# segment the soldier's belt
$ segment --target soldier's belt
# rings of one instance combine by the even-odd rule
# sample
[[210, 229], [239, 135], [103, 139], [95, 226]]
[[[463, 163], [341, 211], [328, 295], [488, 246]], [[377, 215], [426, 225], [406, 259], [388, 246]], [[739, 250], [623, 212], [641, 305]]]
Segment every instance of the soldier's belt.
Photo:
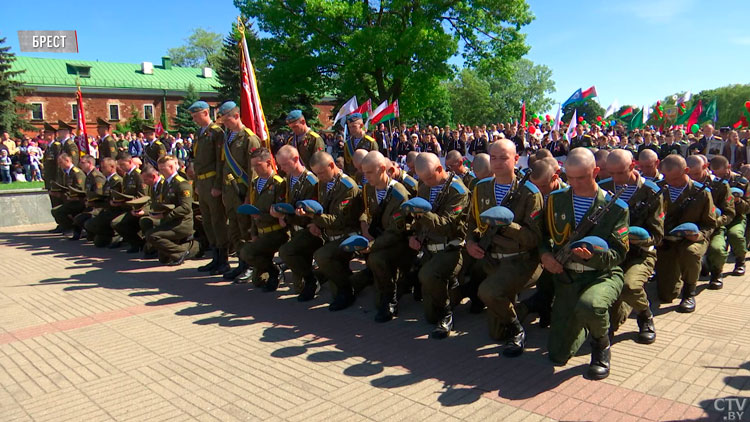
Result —
[[284, 228], [280, 225], [278, 224], [263, 228], [258, 228], [258, 233], [261, 234], [265, 234], [283, 229]]
[[197, 179], [202, 180], [209, 179], [207, 178], [215, 177], [217, 173], [216, 171], [211, 171], [209, 172], [197, 175]]
[[345, 234], [337, 235], [331, 235], [327, 236], [328, 241], [335, 241], [340, 239], [358, 234], [357, 232], [354, 232]]
[[505, 253], [507, 254], [499, 253], [491, 253], [490, 256], [495, 259], [502, 259], [514, 257], [527, 253], [527, 251], [521, 251], [523, 252], [511, 253]]
[[447, 243], [439, 243], [427, 244], [426, 247], [429, 252], [439, 252], [447, 249], [454, 248], [459, 248], [463, 246], [465, 242], [462, 240], [454, 240]]
[[597, 269], [578, 263], [572, 262], [565, 264], [565, 268], [573, 271], [577, 273], [582, 273], [588, 271], [597, 271]]

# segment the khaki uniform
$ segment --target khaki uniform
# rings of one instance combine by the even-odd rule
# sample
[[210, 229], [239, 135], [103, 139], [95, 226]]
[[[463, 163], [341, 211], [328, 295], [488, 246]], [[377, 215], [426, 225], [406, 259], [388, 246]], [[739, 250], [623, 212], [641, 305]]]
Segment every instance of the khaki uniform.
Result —
[[395, 179], [400, 183], [406, 188], [409, 193], [409, 197], [413, 197], [417, 195], [418, 183], [416, 179], [409, 175], [406, 171], [399, 169], [399, 174]]
[[[113, 206], [107, 201], [90, 220], [85, 223], [85, 227], [90, 237], [93, 236], [94, 245], [98, 247], [104, 247], [111, 243], [114, 232], [112, 225], [113, 219], [126, 211], [124, 207], [120, 206]], [[102, 196], [112, 200], [112, 192], [122, 192], [123, 188], [123, 179], [116, 173], [105, 181]]]
[[[62, 145], [58, 140], [54, 140], [48, 144], [47, 148], [44, 152], [43, 159], [43, 176], [45, 189], [50, 190], [51, 188], [51, 182], [55, 180], [58, 172], [57, 159], [62, 150]], [[61, 204], [63, 198], [51, 197], [53, 207]]]
[[171, 260], [177, 260], [190, 248], [190, 242], [183, 241], [193, 234], [192, 187], [190, 183], [181, 176], [175, 175], [171, 181], [162, 183], [157, 203], [175, 205], [174, 209], [163, 214], [157, 225], [145, 233], [145, 238], [159, 253], [160, 257]]
[[[250, 167], [250, 155], [251, 151], [260, 147], [260, 140], [249, 128], [245, 128], [233, 134], [228, 132], [222, 145], [222, 164], [220, 173], [222, 184], [222, 200], [228, 221], [228, 231], [229, 245], [239, 252], [243, 244], [250, 239], [250, 231], [251, 224], [249, 216], [237, 214], [237, 207], [245, 202], [248, 190], [247, 184], [252, 178], [252, 171]], [[231, 160], [239, 167], [233, 170], [230, 165]], [[226, 157], [228, 148], [230, 157]], [[247, 182], [242, 178], [247, 177]]]
[[109, 134], [108, 134], [100, 140], [98, 146], [99, 160], [107, 157], [115, 159], [117, 155], [118, 150], [116, 142], [113, 137]]
[[158, 169], [158, 160], [163, 156], [167, 155], [166, 148], [162, 141], [158, 139], [154, 139], [145, 149], [144, 153], [144, 157], [146, 160], [146, 162], [152, 165]]
[[80, 158], [80, 152], [77, 144], [73, 138], [68, 138], [61, 142], [62, 146], [61, 152], [67, 153], [71, 158], [74, 165], [78, 166]]
[[84, 226], [95, 214], [99, 213], [100, 209], [101, 208], [95, 205], [101, 205], [101, 199], [104, 194], [104, 187], [106, 182], [106, 178], [98, 169], [94, 169], [86, 176], [84, 184], [86, 194], [85, 195], [86, 202], [84, 204], [84, 210], [73, 217], [73, 224], [77, 232], [85, 227]]
[[[713, 200], [710, 192], [705, 190], [698, 194], [698, 190], [703, 185], [691, 180], [674, 203], [666, 192], [665, 196], [665, 205], [666, 214], [664, 226], [665, 234], [664, 240], [657, 248], [656, 272], [659, 298], [662, 303], [669, 303], [680, 295], [684, 284], [686, 289], [694, 292], [700, 272], [702, 256], [706, 253], [710, 237], [717, 225]], [[700, 231], [699, 240], [695, 242], [670, 236], [668, 232], [678, 225], [687, 222], [692, 222], [698, 226]], [[684, 199], [696, 196], [687, 208], [680, 212], [679, 205]]]
[[[135, 244], [140, 246], [144, 246], [144, 251], [146, 251], [145, 245], [146, 241], [146, 234], [156, 226], [161, 220], [153, 218], [149, 215], [152, 204], [159, 202], [165, 179], [160, 174], [158, 181], [153, 185], [146, 187], [146, 194], [151, 198], [149, 203], [141, 209], [145, 213], [141, 216], [134, 216], [137, 220], [138, 225], [140, 229], [140, 236], [137, 231], [132, 233], [125, 233], [120, 230], [120, 225], [116, 225], [116, 230], [123, 238], [125, 240], [132, 245]], [[137, 243], [132, 243], [134, 241]]]
[[350, 139], [345, 142], [344, 149], [344, 170], [346, 174], [354, 174], [356, 171], [352, 159], [352, 154], [358, 149], [363, 149], [367, 151], [378, 151], [379, 149], [376, 140], [368, 135], [365, 135], [359, 140]]
[[[549, 359], [558, 364], [564, 364], [576, 353], [589, 334], [595, 339], [600, 339], [609, 334], [609, 310], [621, 293], [623, 282], [623, 273], [619, 266], [629, 250], [628, 239], [628, 207], [624, 201], [618, 200], [603, 219], [585, 235], [597, 236], [605, 240], [610, 248], [607, 252], [597, 253], [590, 259], [584, 262], [573, 256], [573, 262], [566, 265], [565, 271], [572, 281], [568, 283], [556, 273], [552, 275], [554, 284], [555, 298], [552, 310], [551, 325], [548, 341]], [[543, 227], [543, 240], [540, 244], [540, 253], [556, 253], [567, 244], [575, 225], [572, 188], [564, 188], [551, 193], [546, 206]], [[609, 200], [603, 189], [599, 189], [593, 203], [581, 221], [600, 206], [604, 206]]]
[[222, 158], [222, 151], [224, 139], [224, 133], [219, 125], [212, 123], [205, 128], [200, 128], [193, 145], [193, 161], [195, 177], [194, 186], [199, 198], [200, 212], [205, 233], [210, 245], [219, 248], [224, 248], [228, 247], [226, 215], [221, 197], [215, 197], [211, 195], [211, 189], [222, 190], [222, 183], [221, 174], [223, 165]]
[[307, 133], [299, 137], [293, 134], [287, 139], [286, 144], [294, 147], [298, 150], [301, 163], [309, 169], [309, 162], [312, 155], [316, 152], [325, 150], [325, 144], [323, 139], [320, 135], [310, 129]]
[[[55, 220], [60, 227], [65, 230], [71, 229], [73, 224], [73, 217], [82, 212], [85, 208], [85, 197], [74, 194], [66, 194], [61, 204], [52, 208], [51, 212]], [[82, 170], [74, 166], [67, 172], [61, 169], [58, 170], [57, 181], [60, 185], [67, 187], [72, 187], [79, 190], [85, 190], [86, 175]]]
[[[629, 251], [620, 266], [624, 274], [624, 283], [621, 294], [610, 310], [610, 331], [614, 333], [627, 319], [632, 311], [639, 313], [650, 311], [650, 304], [644, 287], [654, 270], [656, 262], [656, 252], [655, 245], [661, 243], [664, 233], [664, 204], [663, 197], [657, 200], [652, 197], [659, 195], [660, 187], [654, 183], [639, 176], [636, 183], [637, 189], [628, 201], [629, 211], [629, 226], [636, 226], [645, 229], [652, 236], [648, 240], [629, 245]], [[604, 190], [615, 192], [616, 187], [612, 179], [608, 178], [599, 183]], [[648, 203], [653, 204], [646, 209]]]
[[239, 253], [240, 258], [246, 263], [253, 268], [253, 284], [259, 287], [262, 283], [261, 275], [268, 272], [270, 276], [278, 276], [278, 272], [273, 266], [273, 258], [280, 246], [287, 242], [289, 238], [287, 229], [280, 224], [278, 219], [270, 215], [271, 206], [277, 203], [284, 202], [286, 190], [285, 181], [281, 176], [274, 174], [266, 180], [261, 190], [258, 189], [259, 177], [253, 179], [248, 202], [260, 210], [260, 214], [252, 217], [252, 225], [251, 230], [253, 241], [245, 243]]
[[[485, 253], [485, 258], [476, 262], [476, 270], [472, 272], [472, 279], [483, 280], [479, 285], [478, 296], [488, 308], [488, 323], [489, 333], [492, 338], [499, 341], [506, 337], [507, 328], [517, 317], [515, 307], [516, 297], [525, 289], [531, 286], [542, 272], [538, 251], [541, 238], [542, 196], [538, 189], [530, 182], [525, 182], [524, 186], [518, 187], [519, 179], [515, 177], [507, 195], [519, 188], [517, 199], [504, 205], [514, 213], [514, 220], [509, 226], [498, 229]], [[493, 230], [480, 222], [479, 215], [488, 209], [498, 205], [495, 190], [496, 182], [494, 176], [477, 182], [471, 197], [471, 205], [468, 221], [468, 236], [474, 241], [478, 243], [483, 236], [492, 235], [486, 231]]]
[[750, 212], [750, 182], [743, 177], [733, 172], [729, 179], [730, 187], [742, 189], [743, 193], [741, 197], [734, 197], [735, 218], [727, 224], [727, 232], [726, 237], [735, 258], [735, 263], [744, 263], [747, 250], [745, 236], [747, 221], [746, 215]]
[[709, 269], [712, 274], [721, 275], [723, 267], [726, 262], [728, 254], [726, 239], [727, 226], [735, 219], [736, 213], [734, 205], [734, 199], [731, 193], [729, 183], [721, 180], [712, 176], [708, 177], [712, 180], [704, 180], [704, 183], [709, 183], [712, 199], [716, 208], [721, 211], [721, 215], [717, 217], [717, 226], [711, 238], [707, 251], [707, 260]]
[[[132, 246], [142, 246], [142, 239], [138, 234], [140, 228], [139, 223], [140, 217], [132, 215], [129, 208], [125, 206], [123, 206], [120, 214], [112, 219], [110, 227], [128, 243]], [[147, 188], [143, 183], [141, 176], [141, 169], [135, 168], [123, 177], [122, 189], [122, 193], [132, 196], [134, 198], [141, 197], [147, 194]]]

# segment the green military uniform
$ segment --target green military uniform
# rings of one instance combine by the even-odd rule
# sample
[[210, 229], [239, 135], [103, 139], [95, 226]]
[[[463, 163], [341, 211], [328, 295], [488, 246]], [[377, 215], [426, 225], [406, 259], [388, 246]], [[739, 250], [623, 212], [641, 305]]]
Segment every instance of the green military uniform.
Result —
[[[83, 195], [67, 193], [62, 203], [54, 207], [51, 211], [56, 223], [64, 230], [72, 229], [73, 217], [81, 212], [85, 209], [85, 199]], [[86, 176], [82, 170], [77, 167], [73, 166], [67, 171], [58, 168], [57, 183], [60, 185], [69, 188], [73, 188], [80, 191], [84, 190], [84, 185]]]
[[379, 149], [376, 140], [368, 135], [365, 135], [361, 138], [356, 140], [351, 138], [345, 142], [344, 149], [344, 171], [348, 174], [353, 174], [357, 171], [354, 166], [352, 158], [354, 153], [357, 149], [362, 149], [368, 151], [378, 151]]
[[72, 160], [73, 164], [77, 166], [79, 163], [80, 158], [80, 154], [78, 146], [73, 138], [68, 138], [61, 142], [62, 146], [62, 151], [70, 156]]
[[[663, 198], [660, 193], [660, 186], [639, 176], [635, 185], [636, 189], [628, 199], [624, 194], [620, 197], [628, 202], [629, 210], [629, 227], [637, 226], [644, 229], [651, 235], [648, 240], [635, 242], [631, 240], [629, 246], [629, 251], [620, 266], [624, 274], [624, 283], [621, 294], [610, 310], [610, 331], [614, 333], [627, 319], [632, 311], [651, 319], [650, 305], [644, 287], [654, 270], [656, 262], [656, 254], [655, 245], [661, 243], [664, 233], [664, 217]], [[614, 192], [625, 187], [620, 185], [616, 186], [610, 177], [598, 183], [603, 189]]]
[[[594, 256], [585, 262], [573, 256], [572, 262], [562, 264], [573, 283], [566, 283], [563, 277], [553, 273], [555, 298], [552, 310], [551, 327], [548, 342], [549, 358], [557, 364], [565, 364], [577, 351], [590, 333], [593, 339], [607, 339], [609, 327], [609, 318], [608, 311], [619, 296], [623, 285], [623, 274], [618, 265], [625, 257], [628, 251], [628, 208], [624, 201], [618, 200], [607, 215], [585, 235], [598, 236], [607, 242], [609, 250], [605, 252], [594, 252]], [[551, 193], [548, 199], [543, 227], [543, 240], [540, 244], [540, 253], [556, 253], [567, 244], [576, 224], [574, 216], [574, 202], [572, 188], [564, 188]], [[581, 221], [599, 207], [604, 206], [610, 199], [603, 189], [598, 189], [594, 201], [582, 218]]]
[[313, 130], [308, 130], [308, 132], [303, 135], [299, 136], [293, 134], [287, 139], [286, 144], [294, 147], [298, 150], [301, 163], [305, 166], [309, 168], [309, 161], [312, 155], [316, 152], [325, 150], [325, 144], [323, 138]]
[[[120, 214], [112, 219], [110, 227], [118, 234], [130, 245], [132, 250], [142, 247], [143, 240], [138, 233], [140, 228], [139, 223], [140, 217], [132, 215], [127, 206], [123, 203]], [[123, 176], [121, 195], [114, 194], [117, 200], [124, 201], [141, 197], [147, 195], [146, 190], [141, 177], [141, 170], [135, 167]]]
[[107, 134], [100, 140], [98, 145], [99, 159], [100, 160], [107, 157], [115, 159], [117, 155], [118, 149], [116, 142], [111, 134]]
[[408, 192], [410, 197], [413, 197], [417, 195], [418, 183], [416, 179], [411, 176], [405, 171], [398, 168], [399, 174], [395, 179], [400, 183], [406, 188]]
[[[421, 284], [425, 317], [429, 323], [434, 324], [451, 314], [449, 299], [449, 291], [462, 267], [462, 259], [461, 250], [466, 236], [466, 222], [464, 218], [464, 211], [469, 205], [468, 190], [457, 176], [451, 174], [445, 183], [439, 187], [437, 195], [431, 203], [433, 210], [415, 218], [413, 229], [417, 237], [421, 242], [424, 253], [420, 261], [421, 267], [418, 274], [418, 279]], [[431, 196], [431, 188], [423, 183], [419, 183], [418, 196], [429, 201]]]
[[279, 274], [273, 264], [273, 258], [280, 246], [287, 242], [289, 238], [287, 229], [279, 224], [278, 218], [271, 216], [270, 211], [272, 205], [277, 203], [284, 202], [286, 190], [285, 181], [281, 176], [274, 174], [266, 180], [256, 177], [252, 180], [248, 202], [260, 210], [260, 214], [252, 217], [251, 233], [254, 241], [245, 243], [239, 253], [239, 257], [253, 269], [253, 283], [257, 288], [263, 284], [261, 276], [268, 272], [270, 282], [268, 286], [275, 290]]
[[595, 146], [595, 142], [593, 138], [587, 134], [579, 136], [574, 136], [572, 140], [570, 140], [570, 150], [573, 150], [574, 148], [581, 147], [591, 148]]
[[88, 234], [94, 236], [93, 242], [96, 247], [104, 247], [111, 243], [114, 232], [112, 225], [113, 219], [118, 216], [125, 213], [125, 208], [121, 205], [112, 205], [111, 201], [114, 199], [114, 192], [123, 192], [123, 178], [114, 172], [105, 182], [102, 195], [107, 201], [97, 214], [84, 225]]
[[471, 171], [468, 171], [462, 175], [458, 175], [462, 180], [462, 181], [466, 187], [472, 186], [472, 188], [469, 190], [470, 194], [474, 191], [473, 187], [475, 183], [476, 178], [475, 174]]
[[400, 207], [403, 202], [409, 199], [409, 193], [405, 186], [391, 178], [380, 201], [378, 201], [378, 191], [371, 185], [364, 185], [363, 190], [364, 211], [360, 219], [368, 224], [370, 236], [374, 237], [367, 260], [367, 267], [372, 271], [376, 292], [376, 307], [381, 313], [390, 308], [392, 314], [397, 302], [396, 291], [399, 272], [407, 272], [416, 255], [416, 251], [409, 247], [406, 229], [406, 220]]
[[155, 139], [147, 145], [144, 152], [144, 156], [146, 160], [146, 162], [152, 165], [158, 169], [158, 160], [167, 154], [166, 148], [162, 141], [158, 139]]
[[722, 214], [716, 217], [717, 224], [710, 240], [706, 256], [709, 270], [712, 276], [712, 279], [720, 277], [728, 255], [726, 239], [727, 226], [735, 219], [736, 213], [734, 205], [734, 199], [731, 193], [728, 181], [723, 181], [710, 175], [703, 183], [709, 183], [709, 187], [714, 205]]
[[[477, 261], [475, 265], [476, 271], [472, 271], [472, 279], [480, 280], [478, 296], [488, 309], [488, 327], [491, 338], [500, 341], [509, 333], [510, 326], [517, 318], [515, 306], [516, 297], [525, 289], [532, 285], [542, 271], [539, 259], [538, 249], [541, 236], [542, 196], [537, 187], [527, 181], [524, 185], [519, 187], [520, 179], [514, 178], [505, 194], [497, 193], [495, 176], [478, 181], [471, 197], [471, 205], [468, 221], [468, 237], [478, 243], [483, 236], [491, 236], [490, 228], [481, 222], [479, 217], [482, 212], [501, 204], [511, 210], [514, 215], [513, 221], [510, 225], [497, 230], [487, 248], [484, 259]], [[518, 194], [511, 204], [506, 202], [505, 198], [518, 188]]]
[[75, 231], [79, 233], [84, 228], [84, 224], [90, 220], [94, 214], [98, 213], [104, 194], [104, 189], [106, 181], [106, 177], [97, 169], [92, 169], [86, 176], [84, 184], [85, 198], [86, 198], [85, 209], [73, 218], [73, 222], [75, 227]]
[[146, 240], [159, 252], [160, 257], [172, 261], [179, 260], [185, 253], [189, 252], [192, 242], [184, 242], [188, 237], [193, 235], [192, 187], [188, 180], [176, 174], [169, 181], [165, 180], [161, 187], [156, 205], [170, 204], [175, 207], [171, 210], [163, 213], [157, 224], [145, 233]]
[[136, 232], [130, 234], [120, 230], [126, 228], [122, 223], [115, 226], [115, 229], [129, 244], [143, 246], [145, 253], [147, 248], [146, 239], [146, 234], [159, 224], [159, 219], [152, 218], [149, 214], [153, 205], [159, 202], [165, 180], [160, 174], [158, 181], [153, 185], [147, 187], [146, 193], [151, 199], [139, 209], [144, 212], [142, 216], [134, 216], [137, 220], [140, 231], [140, 235]]
[[260, 147], [260, 140], [250, 129], [244, 128], [238, 132], [228, 132], [223, 143], [221, 172], [222, 188], [222, 200], [228, 220], [228, 231], [229, 243], [238, 253], [246, 241], [250, 239], [250, 231], [251, 224], [249, 216], [237, 214], [237, 207], [245, 201], [248, 188], [247, 184], [252, 178], [252, 172], [250, 168], [250, 155], [251, 151]]
[[50, 199], [52, 208], [62, 204], [64, 202], [63, 193], [56, 187], [52, 186], [52, 182], [56, 180], [58, 173], [57, 159], [62, 150], [62, 145], [58, 140], [54, 140], [48, 144], [47, 148], [44, 152], [43, 159], [43, 173], [44, 187], [50, 194]]
[[194, 183], [199, 199], [199, 203], [203, 226], [210, 245], [217, 248], [228, 248], [226, 217], [222, 198], [211, 196], [211, 189], [222, 190], [222, 182], [221, 173], [223, 165], [221, 158], [224, 139], [224, 133], [219, 125], [212, 123], [206, 127], [199, 130], [193, 145], [193, 161], [195, 177]]
[[[307, 227], [311, 221], [311, 217], [292, 215], [287, 215], [284, 220], [291, 231], [291, 239], [279, 248], [279, 255], [284, 263], [291, 269], [294, 289], [297, 294], [302, 292], [304, 277], [310, 277], [312, 270], [311, 264], [313, 253], [323, 245], [323, 239], [310, 233]], [[286, 175], [286, 183], [287, 191], [285, 196], [288, 203], [294, 205], [299, 201], [309, 199], [318, 200], [318, 179], [312, 172], [306, 169], [299, 177], [295, 178], [290, 175]]]
[[359, 219], [364, 204], [359, 200], [360, 190], [353, 179], [340, 172], [330, 184], [318, 184], [318, 193], [319, 201], [323, 207], [323, 214], [312, 216], [312, 222], [322, 230], [326, 241], [324, 245], [314, 252], [313, 257], [317, 262], [320, 270], [326, 278], [332, 282], [332, 292], [335, 300], [340, 296], [347, 299], [351, 298], [353, 294], [350, 278], [351, 272], [349, 264], [354, 255], [339, 248], [340, 243], [351, 235], [356, 233], [360, 230]]
[[[669, 303], [679, 296], [684, 284], [687, 294], [693, 294], [700, 272], [701, 260], [707, 249], [710, 237], [717, 225], [713, 200], [710, 192], [704, 190], [699, 194], [701, 184], [690, 180], [687, 185], [674, 202], [669, 195], [665, 195], [665, 206], [666, 214], [664, 226], [665, 236], [661, 244], [657, 248], [656, 272], [659, 298], [662, 303]], [[689, 222], [696, 224], [700, 231], [699, 240], [695, 242], [668, 234], [676, 225]], [[680, 205], [685, 199], [696, 196], [688, 207], [680, 211]]]
[[732, 250], [735, 260], [735, 270], [739, 264], [744, 265], [745, 257], [747, 252], [745, 236], [747, 221], [746, 215], [750, 212], [750, 182], [739, 174], [731, 173], [729, 180], [730, 187], [742, 190], [743, 194], [738, 196], [734, 196], [734, 206], [736, 214], [734, 219], [727, 224], [727, 240]]

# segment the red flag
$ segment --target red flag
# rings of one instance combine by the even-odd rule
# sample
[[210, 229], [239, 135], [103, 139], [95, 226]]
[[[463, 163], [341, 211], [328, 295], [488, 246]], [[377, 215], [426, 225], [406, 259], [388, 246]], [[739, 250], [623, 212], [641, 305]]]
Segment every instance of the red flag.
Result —
[[248, 47], [245, 37], [244, 26], [238, 17], [239, 22], [238, 26], [242, 39], [240, 44], [241, 94], [241, 99], [240, 110], [242, 123], [256, 134], [263, 142], [264, 146], [270, 150], [270, 138], [265, 116], [263, 112], [253, 65], [250, 59]]
[[697, 105], [694, 108], [687, 122], [687, 127], [689, 130], [692, 126], [698, 122], [698, 119], [702, 112], [703, 111], [702, 102], [703, 101], [699, 100]]
[[370, 119], [370, 123], [377, 124], [394, 119], [399, 117], [399, 112], [398, 99]]
[[155, 131], [155, 135], [158, 137], [162, 135], [164, 132], [163, 126], [160, 120], [154, 127]]
[[368, 100], [351, 113], [349, 114], [358, 113], [362, 114], [363, 120], [363, 121], [367, 121], [368, 117], [372, 112], [371, 100], [369, 98]]
[[521, 116], [521, 122], [520, 127], [523, 129], [525, 129], [526, 125], [526, 108], [525, 103], [524, 101], [522, 105]]
[[79, 86], [76, 95], [77, 107], [78, 111], [77, 118], [77, 130], [79, 151], [89, 154], [90, 152], [87, 132], [85, 119], [85, 115], [83, 105], [82, 94]]

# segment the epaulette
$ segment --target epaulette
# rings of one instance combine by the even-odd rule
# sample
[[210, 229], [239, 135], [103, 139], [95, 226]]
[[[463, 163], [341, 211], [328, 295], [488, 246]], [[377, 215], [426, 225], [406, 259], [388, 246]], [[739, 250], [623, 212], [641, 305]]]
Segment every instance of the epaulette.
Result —
[[340, 178], [341, 182], [349, 189], [351, 189], [355, 187], [356, 186], [356, 182], [348, 176], [343, 174]]
[[569, 186], [566, 186], [551, 192], [550, 195], [555, 195], [555, 194], [567, 192], [570, 188]]
[[404, 174], [403, 183], [408, 185], [413, 188], [416, 188], [418, 183], [415, 179], [407, 174]]
[[310, 135], [316, 138], [320, 138], [321, 136], [314, 131], [311, 130], [307, 133]]
[[81, 170], [79, 168], [75, 167], [73, 167], [72, 170], [75, 173], [81, 172]]
[[306, 178], [306, 179], [310, 184], [314, 186], [318, 184], [318, 179], [313, 173], [309, 172], [308, 171]]
[[136, 168], [135, 170], [134, 168], [134, 172], [138, 174], [141, 174], [141, 170], [140, 168]]
[[274, 174], [273, 178], [277, 183], [281, 183], [285, 180], [282, 177], [277, 174]]
[[162, 144], [162, 142], [158, 139], [156, 139], [153, 144]]
[[494, 180], [494, 176], [491, 176], [480, 180], [477, 182], [476, 182], [475, 186], [480, 184], [483, 183], [488, 182]]
[[538, 187], [531, 182], [530, 181], [526, 181], [524, 184], [525, 187], [534, 194], [539, 193]]
[[[615, 205], [619, 205], [618, 206], [623, 209], [628, 209], [628, 206], [626, 202], [618, 198], [615, 202]], [[612, 195], [608, 192], [605, 196], [605, 200], [609, 201], [610, 200], [611, 200]]]
[[[394, 187], [391, 192], [391, 195], [395, 198], [401, 201], [408, 199], [408, 195], [405, 196], [401, 191], [394, 186]], [[405, 190], [405, 189], [402, 185], [401, 188]]]
[[659, 192], [660, 189], [658, 185], [654, 182], [650, 180], [645, 180], [643, 184], [645, 186], [646, 186], [656, 193]]
[[469, 171], [468, 174], [475, 178], [476, 178], [476, 174], [472, 171]]
[[460, 194], [466, 194], [468, 191], [466, 187], [460, 181], [460, 179], [456, 178], [451, 182], [450, 186]]
[[213, 129], [217, 129], [221, 130], [221, 127], [215, 123], [211, 123], [209, 126], [209, 128]]
[[246, 127], [245, 126], [244, 131], [249, 135], [254, 136], [255, 134], [252, 130]]
[[183, 183], [181, 182], [186, 182], [187, 180], [181, 176], [180, 175], [176, 175], [175, 177], [175, 181], [176, 179], [177, 181]]
[[600, 185], [600, 186], [604, 184], [612, 181], [612, 178], [610, 177], [604, 179], [597, 183]]
[[[694, 185], [694, 186], [699, 189], [703, 187], [704, 186], [702, 183], [693, 181]], [[707, 185], [705, 189], [705, 191], [710, 192], [712, 191], [710, 187], [710, 185]]]
[[365, 135], [364, 138], [365, 139], [372, 142], [376, 142], [374, 141], [376, 140], [368, 135]]

